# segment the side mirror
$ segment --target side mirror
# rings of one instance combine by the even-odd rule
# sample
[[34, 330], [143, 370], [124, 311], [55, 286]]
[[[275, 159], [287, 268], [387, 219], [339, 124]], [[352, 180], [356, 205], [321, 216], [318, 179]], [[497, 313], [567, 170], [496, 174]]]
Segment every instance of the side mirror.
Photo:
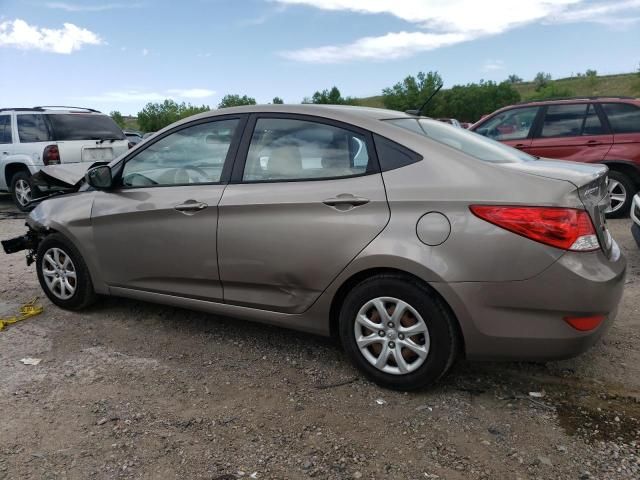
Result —
[[101, 190], [109, 189], [113, 183], [111, 170], [108, 165], [102, 165], [93, 168], [87, 171], [85, 175], [85, 179], [89, 185], [96, 189]]

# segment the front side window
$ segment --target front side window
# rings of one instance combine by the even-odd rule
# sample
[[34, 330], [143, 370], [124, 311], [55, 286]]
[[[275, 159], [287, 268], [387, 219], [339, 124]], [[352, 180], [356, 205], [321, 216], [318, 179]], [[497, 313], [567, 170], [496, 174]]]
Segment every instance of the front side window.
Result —
[[582, 130], [582, 135], [599, 135], [605, 133], [604, 129], [602, 125], [599, 117], [597, 113], [594, 105], [590, 104], [588, 108], [584, 123]]
[[0, 144], [7, 144], [12, 143], [11, 120], [10, 115], [0, 115]]
[[162, 138], [127, 160], [122, 173], [122, 185], [128, 187], [159, 186], [212, 183], [220, 182], [225, 161], [239, 123], [238, 118], [204, 123], [181, 129]]
[[510, 109], [498, 114], [487, 121], [474, 131], [477, 133], [499, 141], [518, 140], [524, 139], [528, 137], [532, 126], [535, 120], [539, 107], [525, 107]]
[[640, 108], [634, 105], [622, 103], [604, 103], [602, 106], [607, 116], [612, 129], [615, 134], [630, 133], [635, 133], [640, 132]]
[[17, 116], [18, 136], [21, 143], [30, 143], [51, 141], [52, 139], [49, 129], [42, 114], [19, 114]]
[[582, 104], [551, 105], [547, 108], [541, 132], [540, 137], [544, 138], [581, 136], [583, 123], [586, 116], [588, 104]]
[[291, 119], [265, 118], [257, 120], [248, 153], [242, 181], [312, 180], [317, 179], [346, 177], [368, 173], [372, 168], [372, 160], [367, 149], [367, 144], [364, 136], [338, 127], [314, 122]]
[[114, 121], [109, 116], [98, 114], [73, 113], [71, 114], [52, 114], [48, 116], [54, 133], [55, 139], [59, 141], [86, 140], [123, 140], [125, 137], [122, 131]]
[[435, 120], [413, 117], [383, 120], [396, 126], [416, 133], [453, 148], [480, 160], [492, 163], [519, 163], [536, 160], [535, 158], [519, 150], [464, 129], [455, 127]]

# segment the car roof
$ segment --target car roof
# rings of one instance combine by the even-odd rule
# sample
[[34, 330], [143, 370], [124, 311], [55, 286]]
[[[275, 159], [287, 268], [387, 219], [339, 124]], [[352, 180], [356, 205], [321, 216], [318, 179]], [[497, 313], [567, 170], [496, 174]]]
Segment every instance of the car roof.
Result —
[[625, 96], [578, 96], [576, 97], [568, 97], [558, 98], [539, 100], [523, 101], [505, 108], [516, 106], [531, 105], [544, 105], [568, 103], [606, 102], [636, 103], [640, 103], [640, 98]]
[[103, 114], [99, 111], [91, 108], [67, 106], [37, 106], [35, 107], [8, 107], [0, 108], [0, 112], [25, 112], [42, 113], [53, 114], [60, 113], [64, 114], [69, 113], [88, 113]]
[[418, 118], [402, 112], [391, 110], [369, 107], [337, 105], [297, 104], [268, 104], [223, 108], [209, 111], [188, 117], [162, 129], [159, 133], [177, 126], [199, 120], [221, 116], [256, 113], [261, 114], [265, 113], [309, 115], [339, 121], [368, 129], [382, 120], [405, 118]]

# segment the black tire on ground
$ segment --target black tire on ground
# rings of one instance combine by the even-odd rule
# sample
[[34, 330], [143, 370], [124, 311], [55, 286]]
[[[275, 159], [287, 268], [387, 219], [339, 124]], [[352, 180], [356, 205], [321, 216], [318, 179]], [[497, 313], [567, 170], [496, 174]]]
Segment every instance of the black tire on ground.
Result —
[[[392, 274], [382, 274], [364, 280], [349, 292], [342, 305], [339, 315], [339, 328], [340, 338], [345, 350], [356, 367], [368, 378], [382, 387], [398, 390], [415, 390], [432, 385], [445, 375], [456, 359], [461, 346], [456, 320], [436, 294], [418, 280], [408, 276]], [[414, 371], [404, 374], [396, 374], [384, 372], [373, 365], [366, 359], [357, 344], [354, 330], [356, 318], [361, 308], [369, 301], [379, 297], [391, 297], [404, 301], [413, 307], [426, 323], [430, 339], [430, 347], [425, 362]]]
[[609, 179], [619, 182], [626, 192], [626, 197], [624, 203], [616, 211], [605, 214], [607, 218], [619, 218], [628, 216], [634, 195], [636, 192], [636, 188], [633, 181], [626, 175], [620, 172], [611, 169], [608, 174]]
[[21, 197], [17, 194], [16, 189], [19, 183], [23, 186], [25, 181], [28, 185], [30, 190], [30, 194], [31, 196], [35, 188], [31, 180], [31, 174], [26, 171], [19, 171], [14, 174], [11, 180], [10, 190], [12, 198], [14, 203], [18, 209], [24, 212], [30, 211], [33, 207], [28, 204], [25, 204]]
[[[62, 308], [70, 310], [80, 310], [87, 307], [96, 301], [97, 297], [95, 293], [88, 269], [81, 255], [75, 246], [61, 234], [57, 233], [53, 233], [44, 238], [40, 243], [37, 250], [36, 267], [38, 277], [41, 287], [49, 299], [56, 305]], [[45, 280], [43, 269], [44, 255], [52, 248], [60, 249], [66, 255], [68, 255], [74, 267], [76, 276], [75, 281], [75, 291], [71, 297], [67, 299], [60, 298], [50, 289]]]

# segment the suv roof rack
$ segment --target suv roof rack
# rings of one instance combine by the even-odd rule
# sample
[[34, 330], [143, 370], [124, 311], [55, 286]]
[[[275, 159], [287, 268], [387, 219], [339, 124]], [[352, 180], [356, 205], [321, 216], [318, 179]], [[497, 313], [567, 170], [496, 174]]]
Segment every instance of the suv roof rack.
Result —
[[608, 95], [603, 95], [599, 96], [581, 96], [563, 97], [551, 98], [534, 100], [522, 101], [517, 104], [523, 104], [539, 102], [559, 101], [566, 100], [588, 100], [611, 99], [636, 100], [638, 98], [630, 96]]
[[43, 109], [39, 107], [30, 108], [20, 107], [7, 107], [3, 108], [0, 108], [0, 111], [42, 111]]
[[47, 105], [45, 106], [39, 106], [33, 107], [34, 111], [36, 109], [42, 110], [51, 109], [66, 109], [83, 110], [91, 112], [100, 113], [102, 113], [99, 111], [94, 109], [83, 107], [68, 106], [56, 105]]

